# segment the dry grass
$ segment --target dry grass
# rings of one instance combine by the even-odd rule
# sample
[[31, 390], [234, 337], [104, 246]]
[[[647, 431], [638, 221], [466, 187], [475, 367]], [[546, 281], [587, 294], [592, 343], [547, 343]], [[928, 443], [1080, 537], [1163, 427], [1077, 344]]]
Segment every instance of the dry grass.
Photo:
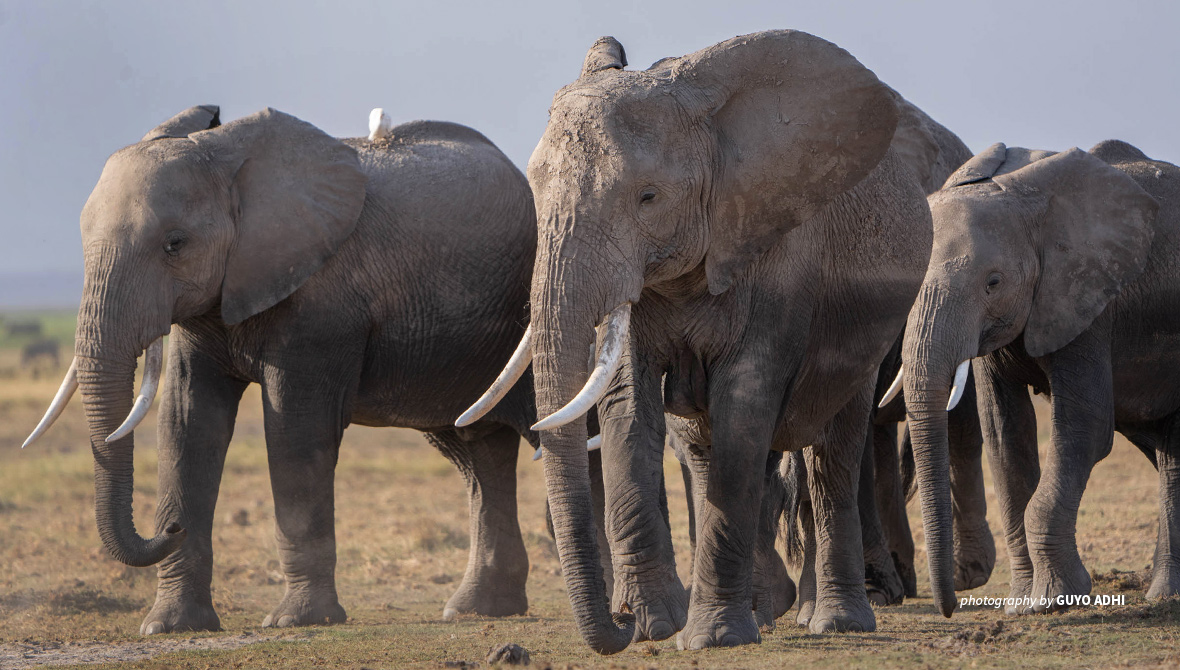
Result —
[[[465, 618], [451, 624], [439, 621], [442, 606], [463, 573], [467, 554], [466, 495], [459, 474], [414, 431], [352, 427], [346, 433], [337, 472], [338, 584], [349, 618], [347, 624], [275, 633], [257, 627], [281, 595], [257, 388], [246, 394], [224, 476], [214, 533], [214, 600], [226, 631], [215, 634], [180, 634], [143, 642], [136, 631], [154, 598], [155, 570], [127, 568], [106, 557], [94, 529], [92, 467], [80, 405], [75, 403], [38, 445], [22, 452], [19, 445], [52, 396], [57, 380], [35, 379], [6, 366], [0, 354], [0, 668], [56, 659], [129, 660], [127, 667], [175, 668], [440, 667], [447, 661], [482, 661], [491, 646], [514, 641], [530, 650], [534, 666], [760, 668], [802, 663], [826, 667], [1106, 667], [1120, 665], [1175, 665], [1180, 659], [1180, 601], [1146, 605], [1142, 571], [1150, 564], [1156, 525], [1156, 476], [1147, 461], [1120, 437], [1111, 456], [1096, 468], [1078, 520], [1082, 556], [1096, 575], [1095, 593], [1127, 593], [1128, 605], [1030, 618], [1005, 617], [993, 610], [960, 611], [950, 621], [935, 614], [928, 597], [877, 612], [877, 633], [812, 636], [784, 620], [759, 646], [701, 652], [677, 652], [672, 641], [633, 646], [615, 657], [601, 658], [588, 651], [574, 630], [552, 542], [545, 535], [543, 474], [523, 448], [518, 473], [521, 520], [530, 559], [530, 615], [503, 619]], [[138, 431], [135, 511], [141, 527], [152, 523], [155, 495], [155, 434], [150, 428]], [[675, 461], [668, 459], [668, 481], [680, 569], [687, 567], [687, 534], [681, 482]], [[1007, 596], [1008, 563], [1003, 548], [992, 581], [973, 594]], [[911, 520], [920, 530], [918, 509], [910, 508]], [[923, 566], [918, 589], [928, 595]], [[993, 500], [992, 529], [999, 528]]]

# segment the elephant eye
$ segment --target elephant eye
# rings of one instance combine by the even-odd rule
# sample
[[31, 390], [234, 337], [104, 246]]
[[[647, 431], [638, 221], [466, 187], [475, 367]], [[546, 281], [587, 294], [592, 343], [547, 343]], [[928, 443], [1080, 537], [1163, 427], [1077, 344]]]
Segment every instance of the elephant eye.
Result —
[[172, 256], [176, 256], [187, 241], [185, 237], [180, 231], [173, 231], [166, 236], [164, 247], [165, 252]]
[[988, 293], [991, 293], [993, 289], [1001, 283], [1002, 277], [999, 273], [994, 273], [987, 279], [986, 289]]
[[654, 200], [656, 196], [656, 192], [653, 190], [647, 190], [642, 193], [640, 201], [642, 203], [648, 203]]

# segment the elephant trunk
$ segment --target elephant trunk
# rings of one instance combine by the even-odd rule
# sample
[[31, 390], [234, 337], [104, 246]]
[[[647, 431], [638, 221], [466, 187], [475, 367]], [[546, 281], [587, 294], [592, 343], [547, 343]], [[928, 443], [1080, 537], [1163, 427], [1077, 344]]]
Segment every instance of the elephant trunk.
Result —
[[[167, 330], [170, 314], [152, 292], [155, 284], [126, 269], [137, 267], [110, 247], [100, 247], [88, 255], [84, 296], [79, 315], [76, 343], [77, 378], [89, 427], [95, 466], [96, 522], [101, 540], [110, 554], [124, 564], [140, 567], [156, 564], [180, 547], [186, 533], [174, 522], [150, 540], [137, 534], [133, 518], [134, 456], [134, 436], [129, 430], [122, 436], [115, 435], [132, 413], [136, 359], [146, 343], [155, 341]], [[159, 344], [154, 347], [159, 362]], [[149, 351], [148, 366], [152, 366], [152, 356]], [[141, 418], [145, 408], [135, 414]]]
[[964, 338], [947, 340], [951, 331], [965, 323], [949, 313], [956, 311], [945, 304], [945, 293], [936, 288], [924, 286], [910, 314], [903, 350], [904, 388], [907, 412], [907, 426], [913, 450], [918, 490], [922, 511], [932, 592], [936, 607], [945, 617], [950, 617], [956, 607], [954, 585], [953, 515], [952, 509], [947, 415], [956, 371], [971, 354], [965, 354]]
[[158, 563], [180, 546], [186, 533], [173, 522], [160, 534], [150, 539], [143, 538], [136, 531], [133, 518], [133, 467], [134, 435], [130, 434], [108, 443], [107, 438], [120, 426], [131, 411], [135, 360], [111, 360], [80, 356], [78, 362], [78, 376], [90, 432], [91, 443], [95, 464], [95, 507], [97, 527], [103, 544], [114, 558], [127, 565], [142, 567]]
[[[591, 648], [602, 654], [615, 654], [628, 646], [634, 635], [633, 616], [611, 614], [597, 546], [588, 464], [586, 416], [582, 415], [564, 424], [541, 432], [546, 482], [559, 555], [574, 616], [580, 633]], [[595, 325], [614, 306], [583, 298], [594, 297], [595, 282], [589, 281], [583, 263], [573, 263], [574, 254], [562, 254], [562, 242], [554, 242], [550, 249], [538, 255], [533, 287], [533, 359], [538, 417], [548, 417], [564, 407], [582, 389], [588, 378], [588, 357], [595, 342]]]

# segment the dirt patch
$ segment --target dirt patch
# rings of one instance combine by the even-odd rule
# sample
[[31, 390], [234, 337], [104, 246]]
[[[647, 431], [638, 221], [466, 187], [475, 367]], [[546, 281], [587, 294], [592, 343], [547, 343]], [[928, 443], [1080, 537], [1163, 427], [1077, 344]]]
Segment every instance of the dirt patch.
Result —
[[1013, 642], [1022, 636], [1025, 632], [1024, 628], [1013, 630], [1006, 630], [1004, 620], [997, 620], [993, 622], [965, 628], [936, 642], [928, 645], [932, 648], [970, 655], [983, 651], [989, 646], [1001, 645]]
[[1106, 573], [1091, 572], [1094, 593], [1103, 593], [1112, 590], [1137, 592], [1146, 590], [1150, 584], [1152, 577], [1150, 566], [1140, 571], [1126, 571], [1114, 569]]
[[82, 642], [33, 642], [0, 644], [0, 670], [15, 670], [50, 665], [91, 664], [141, 661], [166, 653], [195, 650], [230, 650], [257, 643], [281, 639], [276, 636], [259, 636], [248, 632], [241, 635], [177, 639], [148, 640], [120, 643]]

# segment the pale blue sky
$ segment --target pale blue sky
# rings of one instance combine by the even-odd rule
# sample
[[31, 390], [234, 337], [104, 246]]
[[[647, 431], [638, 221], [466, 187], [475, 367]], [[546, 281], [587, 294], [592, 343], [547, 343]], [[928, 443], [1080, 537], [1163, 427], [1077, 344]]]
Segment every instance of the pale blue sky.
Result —
[[197, 2], [0, 0], [0, 273], [82, 269], [78, 214], [108, 155], [183, 108], [196, 104], [219, 104], [225, 121], [271, 106], [298, 116], [336, 135], [365, 135], [369, 109], [382, 105], [398, 122], [421, 118], [457, 121], [481, 130], [522, 167], [542, 133], [552, 93], [577, 75], [586, 49], [601, 35], [612, 34], [625, 45], [632, 67], [643, 68], [662, 57], [687, 53], [739, 34], [770, 28], [801, 28], [841, 45], [978, 151], [995, 141], [1040, 148], [1088, 147], [1107, 137], [1129, 140], [1154, 157], [1180, 163], [1180, 2], [1148, 0], [1044, 2], [1028, 0], [982, 2], [782, 1], [645, 0], [632, 2], [485, 2], [267, 2], [208, 0]]

